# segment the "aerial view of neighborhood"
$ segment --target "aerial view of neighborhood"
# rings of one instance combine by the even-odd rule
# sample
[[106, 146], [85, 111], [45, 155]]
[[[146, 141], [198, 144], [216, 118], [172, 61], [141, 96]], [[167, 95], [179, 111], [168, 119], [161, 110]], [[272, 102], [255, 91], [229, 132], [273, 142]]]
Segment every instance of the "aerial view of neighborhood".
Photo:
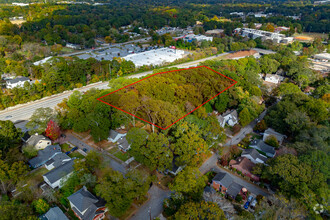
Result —
[[330, 220], [330, 91], [329, 77], [330, 69], [330, 0], [71, 0], [0, 0], [0, 220], [226, 220]]

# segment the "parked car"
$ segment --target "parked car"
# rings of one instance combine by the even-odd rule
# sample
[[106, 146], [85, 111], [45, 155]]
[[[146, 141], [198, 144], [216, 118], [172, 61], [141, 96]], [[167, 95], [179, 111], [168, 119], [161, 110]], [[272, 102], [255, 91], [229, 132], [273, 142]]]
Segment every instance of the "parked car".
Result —
[[67, 136], [64, 134], [62, 134], [59, 136], [65, 138]]
[[244, 208], [247, 209], [248, 209], [248, 208], [250, 204], [250, 202], [248, 201], [244, 204]]
[[89, 151], [85, 148], [83, 148], [83, 151], [85, 152]]
[[250, 195], [251, 196], [249, 196], [247, 201], [251, 203], [254, 198], [254, 197]]
[[257, 200], [255, 198], [251, 203], [250, 207], [253, 209], [254, 209], [257, 203]]
[[10, 115], [6, 116], [5, 119], [8, 119], [13, 117]]
[[72, 152], [76, 151], [78, 148], [79, 147], [75, 147], [70, 151]]

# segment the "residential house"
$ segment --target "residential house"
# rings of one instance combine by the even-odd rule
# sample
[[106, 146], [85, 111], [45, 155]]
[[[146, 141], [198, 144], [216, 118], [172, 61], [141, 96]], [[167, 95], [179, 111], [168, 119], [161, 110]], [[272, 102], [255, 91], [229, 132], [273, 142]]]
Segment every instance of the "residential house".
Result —
[[82, 188], [67, 198], [69, 200], [71, 208], [76, 216], [81, 220], [96, 220], [103, 219], [105, 216], [106, 211], [107, 213], [107, 209], [105, 206], [105, 201], [102, 200], [98, 198], [88, 191], [86, 187], [84, 185], [83, 188]]
[[226, 123], [230, 126], [233, 126], [237, 124], [238, 122], [238, 115], [236, 110], [228, 110], [220, 116], [217, 116], [217, 118], [219, 122], [221, 127], [224, 127]]
[[126, 136], [121, 137], [119, 140], [118, 138], [117, 144], [118, 142], [118, 146], [123, 152], [127, 152], [129, 150], [131, 145], [129, 144], [126, 138]]
[[274, 74], [266, 74], [265, 78], [265, 82], [273, 83], [275, 84], [279, 84], [282, 80], [283, 82], [284, 77]]
[[70, 220], [67, 217], [59, 207], [55, 206], [56, 207], [50, 208], [48, 212], [39, 217], [40, 220]]
[[234, 180], [229, 174], [221, 172], [220, 172], [213, 178], [212, 183], [212, 187], [218, 191], [219, 191], [233, 198], [236, 198], [237, 195], [242, 192], [243, 186], [235, 182], [234, 181]]
[[67, 154], [63, 153], [59, 153], [61, 154], [57, 154], [51, 159], [46, 162], [45, 167], [49, 170], [51, 170], [62, 165], [67, 162], [71, 160], [73, 158], [70, 158]]
[[18, 87], [23, 87], [25, 82], [30, 82], [30, 79], [27, 77], [19, 76], [14, 79], [10, 79], [6, 80], [6, 88], [8, 89], [12, 89]]
[[282, 144], [283, 140], [288, 136], [279, 133], [274, 130], [275, 129], [269, 128], [265, 130], [263, 137], [263, 141], [266, 141], [269, 136], [274, 136], [277, 140], [280, 143], [278, 144]]
[[172, 168], [171, 170], [167, 170], [166, 173], [170, 173], [175, 176], [180, 172], [181, 172], [184, 167], [185, 166], [177, 166], [176, 164], [176, 160], [178, 157], [179, 156], [174, 156], [174, 159], [172, 161]]
[[272, 158], [274, 157], [276, 153], [275, 148], [267, 144], [264, 141], [257, 139], [255, 140], [254, 140], [250, 143], [250, 147], [251, 147], [257, 150], [264, 152], [267, 156]]
[[37, 133], [31, 136], [26, 132], [23, 137], [22, 139], [25, 143], [25, 145], [29, 146], [33, 146], [38, 150], [44, 149], [52, 144], [50, 139], [45, 137], [45, 136], [37, 134]]
[[74, 166], [73, 168], [74, 162], [73, 158], [72, 160], [69, 161], [53, 169], [47, 173], [43, 175], [43, 178], [46, 183], [51, 187], [53, 188], [53, 189], [57, 187], [61, 188], [63, 185], [63, 184], [73, 172], [74, 170]]
[[252, 170], [254, 166], [255, 168], [255, 163], [254, 163], [247, 158], [245, 157], [240, 157], [235, 160], [231, 160], [229, 164], [230, 167], [234, 168], [239, 171], [243, 173], [242, 174], [251, 178], [251, 180], [258, 182], [259, 182], [260, 178], [252, 173]]
[[55, 157], [55, 155], [62, 153], [61, 151], [61, 147], [58, 145], [49, 145], [51, 146], [47, 146], [45, 149], [38, 151], [38, 156], [33, 158], [32, 159], [28, 161], [29, 165], [33, 168], [35, 168], [39, 167], [43, 165], [48, 161], [54, 157]]
[[242, 155], [241, 153], [241, 157], [244, 157], [248, 159], [252, 162], [256, 164], [259, 163], [260, 163], [264, 164], [267, 160], [268, 158], [265, 156], [261, 154], [255, 149], [254, 148], [252, 149], [247, 149], [243, 150]]
[[108, 141], [115, 143], [116, 142], [122, 137], [126, 136], [126, 133], [120, 133], [114, 130], [110, 130], [110, 134], [108, 138]]

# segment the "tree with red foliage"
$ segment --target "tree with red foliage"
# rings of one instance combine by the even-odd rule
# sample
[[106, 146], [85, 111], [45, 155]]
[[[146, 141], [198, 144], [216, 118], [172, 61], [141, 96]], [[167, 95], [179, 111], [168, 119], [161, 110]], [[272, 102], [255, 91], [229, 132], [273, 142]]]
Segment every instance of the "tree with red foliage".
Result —
[[45, 131], [46, 136], [50, 138], [51, 140], [55, 140], [59, 138], [60, 134], [60, 128], [57, 123], [52, 120], [50, 120], [47, 125], [47, 127]]

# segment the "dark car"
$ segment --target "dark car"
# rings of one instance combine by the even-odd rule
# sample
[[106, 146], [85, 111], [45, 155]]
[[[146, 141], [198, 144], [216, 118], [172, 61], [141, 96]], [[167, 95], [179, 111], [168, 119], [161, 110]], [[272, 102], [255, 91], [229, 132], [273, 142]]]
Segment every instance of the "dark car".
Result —
[[251, 202], [247, 201], [244, 206], [245, 209], [249, 209], [248, 208], [250, 204], [250, 203]]
[[67, 136], [64, 134], [59, 135], [64, 138]]
[[85, 148], [83, 148], [83, 151], [85, 152], [89, 151]]
[[79, 147], [75, 147], [70, 151], [72, 152], [76, 151], [78, 148]]

